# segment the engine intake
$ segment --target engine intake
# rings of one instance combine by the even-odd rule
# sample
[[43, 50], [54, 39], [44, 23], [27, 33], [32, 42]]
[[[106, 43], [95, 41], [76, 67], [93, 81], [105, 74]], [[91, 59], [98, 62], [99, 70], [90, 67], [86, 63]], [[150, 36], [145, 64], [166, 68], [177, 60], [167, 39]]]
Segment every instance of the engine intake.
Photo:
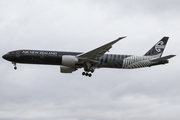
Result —
[[62, 65], [67, 66], [74, 66], [78, 61], [78, 60], [75, 56], [67, 55], [63, 55], [62, 58]]

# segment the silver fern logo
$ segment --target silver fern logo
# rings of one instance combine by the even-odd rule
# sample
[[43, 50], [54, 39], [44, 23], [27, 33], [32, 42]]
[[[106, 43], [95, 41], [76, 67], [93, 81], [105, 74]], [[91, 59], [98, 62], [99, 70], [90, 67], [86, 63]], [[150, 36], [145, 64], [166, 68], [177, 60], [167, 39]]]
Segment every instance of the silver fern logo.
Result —
[[155, 46], [155, 50], [158, 52], [160, 52], [162, 51], [160, 50], [165, 48], [164, 42], [163, 41], [159, 41]]

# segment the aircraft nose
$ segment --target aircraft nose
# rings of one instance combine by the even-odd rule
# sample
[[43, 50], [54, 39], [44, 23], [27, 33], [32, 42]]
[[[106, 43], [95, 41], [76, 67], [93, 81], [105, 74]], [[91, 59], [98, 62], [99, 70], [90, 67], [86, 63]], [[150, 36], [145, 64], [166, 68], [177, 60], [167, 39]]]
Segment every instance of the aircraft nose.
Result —
[[8, 59], [10, 56], [6, 54], [2, 56], [3, 59], [8, 60]]
[[16, 55], [14, 53], [10, 53], [10, 52], [2, 56], [3, 59], [10, 61], [15, 61], [16, 59]]
[[3, 55], [2, 57], [3, 59], [7, 59], [7, 55]]

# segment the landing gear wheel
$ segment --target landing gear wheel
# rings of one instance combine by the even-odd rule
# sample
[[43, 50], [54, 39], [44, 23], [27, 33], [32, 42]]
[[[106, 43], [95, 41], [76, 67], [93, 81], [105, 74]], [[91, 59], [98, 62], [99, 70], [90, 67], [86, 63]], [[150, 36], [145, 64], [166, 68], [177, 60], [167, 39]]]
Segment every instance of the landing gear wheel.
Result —
[[93, 75], [90, 73], [89, 76], [90, 77]]
[[16, 70], [17, 69], [16, 64], [17, 63], [13, 62], [12, 63], [14, 66], [14, 70]]
[[14, 67], [14, 70], [17, 70], [17, 67]]
[[84, 72], [82, 72], [83, 77], [86, 73]]
[[89, 71], [92, 73], [95, 71], [92, 69]]
[[84, 74], [87, 76], [90, 74], [86, 73]]
[[82, 72], [83, 77], [84, 76], [88, 76], [91, 77], [93, 75], [90, 73], [86, 72]]

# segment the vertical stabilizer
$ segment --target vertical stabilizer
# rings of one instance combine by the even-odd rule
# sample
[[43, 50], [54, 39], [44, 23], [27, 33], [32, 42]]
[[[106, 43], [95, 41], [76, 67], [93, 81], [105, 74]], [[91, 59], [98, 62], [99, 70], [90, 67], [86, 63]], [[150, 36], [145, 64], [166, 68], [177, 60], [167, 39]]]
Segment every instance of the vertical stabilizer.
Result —
[[162, 54], [164, 50], [166, 45], [169, 38], [170, 37], [163, 37], [160, 41], [155, 44], [144, 56], [153, 56], [157, 55], [157, 57], [161, 57]]

